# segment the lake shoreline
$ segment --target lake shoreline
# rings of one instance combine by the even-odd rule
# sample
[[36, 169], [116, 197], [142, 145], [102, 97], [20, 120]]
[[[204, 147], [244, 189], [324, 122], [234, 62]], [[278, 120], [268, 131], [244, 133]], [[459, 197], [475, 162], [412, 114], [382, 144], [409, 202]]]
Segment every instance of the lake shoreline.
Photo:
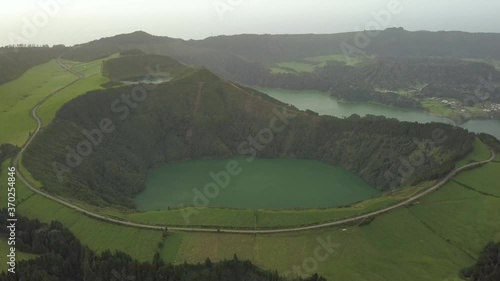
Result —
[[450, 118], [432, 113], [426, 110], [411, 109], [398, 107], [372, 102], [361, 102], [339, 101], [336, 97], [332, 97], [329, 93], [315, 90], [290, 90], [278, 88], [262, 88], [258, 87], [257, 90], [266, 94], [273, 98], [296, 107], [301, 110], [310, 110], [316, 112], [321, 115], [328, 115], [340, 118], [348, 117], [354, 114], [364, 116], [368, 114], [390, 118], [394, 118], [404, 122], [415, 122], [424, 123], [437, 122], [467, 129], [476, 133], [487, 133], [500, 139], [500, 118], [481, 118], [463, 119], [464, 122], [458, 122]]

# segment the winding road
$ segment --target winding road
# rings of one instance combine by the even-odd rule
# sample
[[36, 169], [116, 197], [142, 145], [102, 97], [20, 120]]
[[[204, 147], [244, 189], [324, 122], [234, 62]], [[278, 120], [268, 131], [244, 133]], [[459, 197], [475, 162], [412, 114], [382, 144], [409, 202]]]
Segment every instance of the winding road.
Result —
[[78, 79], [68, 84], [62, 88], [50, 94], [41, 101], [31, 110], [31, 117], [37, 121], [37, 127], [35, 131], [21, 149], [19, 153], [13, 161], [13, 165], [16, 169], [18, 177], [31, 191], [42, 196], [93, 218], [121, 225], [146, 229], [163, 230], [167, 227], [169, 231], [198, 232], [205, 232], [212, 233], [216, 232], [238, 234], [267, 234], [304, 231], [341, 225], [380, 215], [401, 207], [405, 206], [437, 190], [449, 181], [452, 177], [465, 170], [480, 166], [486, 163], [493, 161], [496, 157], [495, 153], [491, 150], [491, 158], [487, 160], [468, 164], [453, 171], [433, 186], [418, 194], [411, 197], [397, 204], [375, 211], [365, 214], [341, 220], [324, 223], [320, 223], [308, 226], [270, 229], [237, 229], [209, 228], [175, 227], [151, 225], [131, 222], [117, 219], [98, 214], [75, 205], [60, 198], [49, 194], [33, 186], [25, 177], [19, 168], [19, 161], [26, 149], [41, 130], [42, 126], [42, 121], [37, 114], [37, 109], [48, 99], [63, 89], [68, 87], [85, 77], [85, 75], [75, 71], [63, 64], [58, 57], [57, 61], [61, 67], [77, 76]]

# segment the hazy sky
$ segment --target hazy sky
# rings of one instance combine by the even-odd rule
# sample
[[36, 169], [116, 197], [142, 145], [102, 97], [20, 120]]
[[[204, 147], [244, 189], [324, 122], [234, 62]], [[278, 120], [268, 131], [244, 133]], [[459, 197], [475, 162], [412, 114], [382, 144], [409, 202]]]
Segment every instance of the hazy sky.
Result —
[[[388, 27], [401, 26], [408, 30], [458, 30], [474, 32], [500, 32], [500, 0], [306, 0], [22, 0], [14, 1], [0, 0], [0, 45], [6, 45], [15, 42], [40, 44], [44, 43], [51, 44], [62, 43], [71, 45], [118, 34], [141, 30], [154, 34], [187, 39], [200, 39], [214, 35], [248, 33], [332, 33], [363, 30], [370, 23], [377, 22], [384, 29]], [[384, 13], [391, 2], [399, 3], [402, 7], [396, 12], [390, 12], [390, 18], [376, 19], [373, 13]], [[373, 23], [365, 29], [372, 29]]]

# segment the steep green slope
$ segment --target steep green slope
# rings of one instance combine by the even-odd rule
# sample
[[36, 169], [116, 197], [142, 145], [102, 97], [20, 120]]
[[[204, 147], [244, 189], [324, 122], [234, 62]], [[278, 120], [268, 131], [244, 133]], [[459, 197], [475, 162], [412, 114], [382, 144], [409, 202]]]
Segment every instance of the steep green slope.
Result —
[[355, 172], [370, 184], [382, 190], [413, 184], [442, 176], [453, 169], [455, 161], [461, 158], [471, 151], [474, 136], [464, 130], [441, 124], [426, 124], [403, 123], [381, 117], [362, 118], [355, 116], [345, 119], [317, 115], [310, 112], [299, 112], [254, 90], [240, 87], [225, 81], [205, 69], [200, 69], [185, 77], [165, 84], [115, 88], [91, 92], [70, 102], [60, 109], [52, 124], [43, 130], [26, 152], [23, 162], [37, 180], [50, 192], [67, 195], [98, 205], [116, 204], [133, 207], [130, 197], [143, 190], [147, 169], [166, 162], [190, 159], [220, 159], [239, 154], [266, 158], [289, 157], [319, 160], [328, 163], [341, 166]]

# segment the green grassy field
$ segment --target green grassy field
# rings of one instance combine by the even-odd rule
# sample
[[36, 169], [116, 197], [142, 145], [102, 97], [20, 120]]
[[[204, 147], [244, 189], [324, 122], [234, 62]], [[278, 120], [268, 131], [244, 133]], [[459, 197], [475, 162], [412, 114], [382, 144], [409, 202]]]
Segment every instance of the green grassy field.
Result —
[[271, 70], [272, 73], [285, 73], [304, 72], [311, 72], [318, 66], [320, 66], [320, 64], [307, 63], [301, 62], [280, 62], [282, 63], [277, 63], [276, 66], [272, 67]]
[[174, 233], [170, 233], [166, 240], [165, 241], [164, 246], [161, 251], [160, 254], [166, 262], [175, 263], [176, 263], [176, 260], [179, 250], [181, 244], [184, 236], [184, 233], [178, 232]]
[[453, 109], [451, 108], [439, 101], [429, 100], [425, 100], [421, 102], [423, 107], [433, 114], [440, 116], [444, 116], [445, 117], [453, 115], [454, 113]]
[[[8, 176], [7, 172], [10, 165], [10, 159], [5, 161], [1, 164], [0, 181], [0, 208], [7, 208], [7, 199], [6, 201], [7, 191]], [[16, 187], [20, 187], [16, 189], [16, 198], [17, 204], [25, 200], [30, 197], [33, 193], [28, 189], [24, 185], [21, 181], [16, 181]]]
[[90, 218], [80, 213], [45, 198], [39, 195], [34, 195], [18, 206], [18, 213], [24, 216], [34, 219], [38, 219], [43, 222], [49, 222], [53, 220], [61, 221], [82, 243], [87, 245], [92, 249], [100, 252], [107, 249], [113, 250], [120, 250], [142, 261], [151, 260], [156, 250], [158, 242], [161, 241], [162, 231], [147, 230], [122, 226], [104, 222]]
[[491, 157], [491, 153], [488, 147], [478, 138], [476, 138], [473, 144], [474, 150], [465, 158], [458, 162], [457, 161], [456, 168], [461, 167], [473, 162], [478, 162], [482, 161], [487, 160]]
[[102, 62], [110, 58], [110, 57], [86, 63], [79, 63], [68, 61], [62, 62], [73, 67], [73, 69], [81, 73], [86, 74], [84, 78], [59, 92], [48, 100], [42, 105], [39, 108], [37, 112], [42, 121], [44, 126], [48, 125], [53, 119], [58, 109], [63, 105], [73, 99], [89, 91], [103, 88], [100, 86], [110, 80], [101, 75], [101, 66]]
[[500, 186], [498, 173], [500, 172], [498, 168], [500, 165], [500, 163], [493, 162], [485, 165], [479, 169], [474, 173], [466, 173], [458, 175], [455, 180], [460, 183], [473, 188], [478, 191], [486, 193], [495, 196], [500, 197]]
[[332, 55], [318, 56], [305, 58], [300, 61], [282, 62], [276, 64], [270, 68], [272, 74], [282, 74], [302, 72], [313, 72], [315, 68], [320, 67], [326, 66], [327, 62], [334, 61], [347, 64], [348, 65], [355, 65], [363, 61], [362, 59], [353, 57], [347, 57], [344, 55], [337, 54], [339, 55]]
[[500, 61], [492, 59], [478, 59], [470, 58], [466, 58], [462, 60], [468, 61], [479, 62], [486, 63], [492, 65], [498, 70], [500, 70]]
[[188, 221], [184, 220], [183, 213], [189, 214], [191, 210], [151, 211], [147, 212], [135, 213], [125, 216], [126, 219], [136, 222], [141, 222], [153, 224], [164, 225], [199, 226], [218, 226], [222, 227], [259, 228], [269, 228], [276, 227], [295, 226], [322, 222], [349, 217], [390, 205], [398, 201], [398, 199], [391, 197], [381, 197], [383, 198], [366, 201], [347, 208], [329, 209], [287, 210], [274, 211], [270, 210], [247, 210], [225, 209], [208, 208], [200, 210], [189, 217]]
[[353, 57], [349, 57], [342, 54], [337, 54], [339, 55], [330, 55], [311, 57], [306, 58], [303, 60], [308, 61], [314, 63], [322, 63], [330, 61], [334, 61], [344, 63], [348, 65], [355, 65], [363, 61], [362, 59]]
[[[114, 210], [93, 208], [96, 212], [105, 213], [111, 216], [135, 222], [163, 225], [196, 226], [213, 226], [228, 227], [251, 228], [267, 228], [304, 225], [342, 219], [365, 213], [385, 207], [397, 203], [429, 186], [433, 183], [425, 183], [417, 187], [406, 188], [391, 194], [363, 201], [344, 208], [336, 208], [293, 210], [270, 210], [260, 209], [254, 210], [218, 208], [207, 208], [201, 209], [191, 208], [156, 211], [125, 213]], [[184, 215], [188, 214], [189, 220], [185, 220]]]
[[[338, 246], [326, 260], [318, 263], [317, 272], [332, 280], [358, 280], [362, 281], [393, 280], [454, 280], [461, 269], [473, 263], [476, 256], [488, 241], [500, 239], [500, 226], [496, 220], [500, 211], [500, 199], [484, 195], [451, 182], [443, 188], [410, 207], [400, 209], [376, 218], [371, 224], [363, 226], [350, 226], [298, 233], [265, 235], [241, 235], [184, 233], [182, 238], [171, 242], [180, 245], [175, 259], [177, 263], [188, 262], [202, 262], [208, 254], [212, 261], [231, 258], [235, 252], [240, 259], [248, 259], [265, 268], [276, 268], [280, 274], [289, 271], [293, 265], [302, 265], [306, 257], [314, 257], [314, 250], [319, 244], [316, 239], [330, 237]], [[467, 178], [489, 177], [493, 181], [500, 168], [500, 163], [492, 163], [482, 168], [466, 172], [459, 177]], [[474, 184], [477, 189], [482, 183]], [[496, 190], [500, 189], [497, 184]]]
[[34, 67], [27, 71], [19, 78], [13, 81], [0, 85], [0, 133], [0, 143], [9, 143], [17, 145], [22, 145], [29, 136], [29, 132], [33, 131], [36, 126], [36, 122], [31, 118], [30, 113], [32, 108], [45, 97], [76, 79], [74, 75], [62, 69], [55, 60], [51, 60], [50, 62]]

